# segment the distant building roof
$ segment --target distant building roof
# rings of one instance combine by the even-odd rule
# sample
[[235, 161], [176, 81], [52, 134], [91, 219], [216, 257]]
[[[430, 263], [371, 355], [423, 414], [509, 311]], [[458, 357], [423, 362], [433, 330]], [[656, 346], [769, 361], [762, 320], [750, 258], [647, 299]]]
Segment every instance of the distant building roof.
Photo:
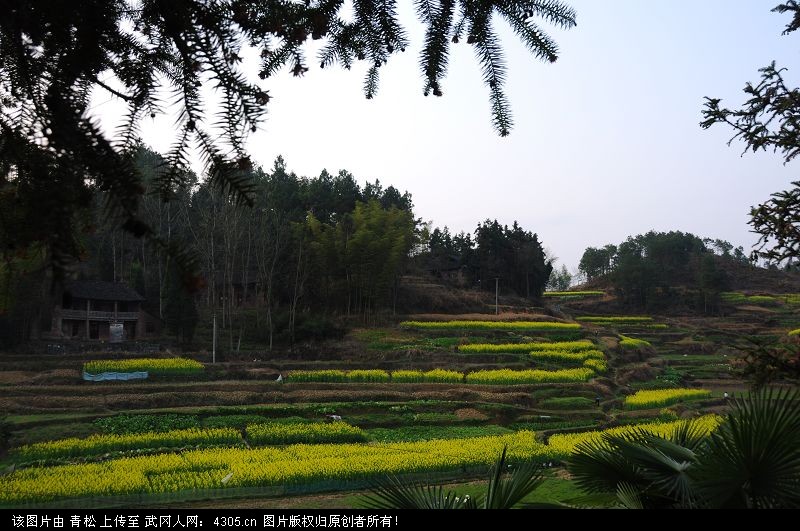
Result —
[[65, 286], [65, 290], [74, 298], [113, 301], [143, 301], [146, 299], [125, 283], [91, 280], [68, 282]]

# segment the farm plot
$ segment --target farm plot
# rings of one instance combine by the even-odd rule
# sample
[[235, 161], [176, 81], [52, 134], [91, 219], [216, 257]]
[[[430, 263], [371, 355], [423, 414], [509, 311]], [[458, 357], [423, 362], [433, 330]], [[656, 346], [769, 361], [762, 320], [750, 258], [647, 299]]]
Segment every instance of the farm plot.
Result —
[[[441, 383], [456, 384], [460, 383], [499, 385], [556, 382], [577, 382], [586, 381], [593, 377], [596, 372], [603, 372], [608, 369], [605, 361], [592, 357], [582, 359], [584, 366], [580, 368], [551, 370], [532, 369], [528, 370], [496, 369], [479, 370], [463, 374], [459, 372], [439, 369], [426, 372], [411, 370], [396, 371], [387, 376], [390, 382], [397, 383]], [[288, 373], [287, 382], [359, 382], [363, 380], [357, 378], [349, 379], [349, 373], [342, 371], [300, 371]], [[333, 372], [337, 373], [332, 380]]]
[[136, 358], [134, 359], [110, 360], [96, 360], [85, 363], [83, 367], [84, 372], [91, 374], [97, 374], [108, 372], [126, 373], [131, 372], [147, 372], [152, 375], [185, 375], [196, 374], [204, 370], [204, 365], [198, 361], [182, 358]]
[[[439, 439], [427, 441], [362, 444], [293, 445], [281, 448], [242, 449], [236, 448], [220, 448], [110, 460], [101, 462], [26, 468], [9, 473], [0, 485], [0, 504], [7, 506], [50, 501], [62, 498], [83, 498], [134, 494], [156, 496], [161, 494], [196, 490], [199, 497], [216, 490], [238, 487], [262, 487], [271, 485], [362, 480], [390, 474], [444, 471], [487, 465], [494, 461], [502, 448], [507, 447], [510, 460], [558, 461], [566, 458], [580, 442], [601, 437], [601, 432], [555, 435], [545, 444], [537, 441], [532, 431], [522, 431], [510, 434], [462, 439]], [[679, 422], [617, 427], [611, 433], [623, 433], [637, 428], [665, 437], [683, 424]], [[704, 417], [696, 421], [700, 429], [711, 432], [719, 422], [717, 417]]]
[[571, 323], [540, 321], [405, 321], [400, 323], [400, 328], [419, 330], [439, 330], [492, 331], [511, 331], [544, 332], [575, 331], [580, 330], [580, 325], [576, 323]]
[[697, 389], [678, 388], [676, 389], [644, 390], [638, 391], [632, 395], [626, 397], [624, 403], [628, 409], [645, 409], [665, 406], [688, 400], [707, 398], [712, 394], [709, 390]]

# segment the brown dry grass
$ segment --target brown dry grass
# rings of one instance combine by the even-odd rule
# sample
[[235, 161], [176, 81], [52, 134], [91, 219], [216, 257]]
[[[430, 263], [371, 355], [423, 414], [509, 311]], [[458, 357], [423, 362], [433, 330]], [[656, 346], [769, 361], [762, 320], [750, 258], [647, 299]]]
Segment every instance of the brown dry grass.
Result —
[[750, 305], [742, 305], [740, 306], [736, 306], [736, 309], [740, 311], [744, 311], [758, 313], [762, 313], [771, 314], [778, 313], [778, 311], [774, 309], [760, 306]]
[[643, 363], [618, 369], [616, 375], [617, 382], [622, 385], [626, 385], [634, 381], [645, 381], [652, 380], [656, 374], [655, 370], [647, 364]]
[[489, 416], [475, 409], [471, 408], [462, 408], [454, 411], [455, 415], [461, 420], [471, 420], [484, 421], [489, 419]]
[[56, 369], [36, 374], [30, 381], [35, 384], [68, 384], [73, 383], [82, 379], [82, 372], [75, 369]]
[[682, 352], [693, 353], [704, 353], [713, 352], [715, 348], [715, 343], [708, 341], [697, 341], [687, 337], [686, 338], [670, 343], [670, 345], [681, 347]]
[[30, 383], [35, 376], [40, 373], [25, 371], [18, 371], [15, 370], [11, 371], [0, 371], [0, 385], [15, 385], [19, 384]]

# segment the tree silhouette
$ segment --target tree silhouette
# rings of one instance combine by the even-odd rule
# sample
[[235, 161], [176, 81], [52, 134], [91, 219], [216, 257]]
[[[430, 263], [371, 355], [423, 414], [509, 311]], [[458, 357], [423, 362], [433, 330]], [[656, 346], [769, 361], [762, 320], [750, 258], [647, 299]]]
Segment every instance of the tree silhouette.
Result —
[[[705, 129], [717, 124], [724, 124], [733, 129], [734, 134], [729, 142], [742, 141], [745, 146], [743, 153], [748, 151], [771, 150], [782, 155], [786, 164], [800, 155], [800, 88], [792, 88], [787, 85], [783, 75], [786, 69], [777, 67], [775, 61], [760, 70], [761, 79], [757, 84], [747, 83], [743, 90], [749, 98], [741, 109], [731, 109], [723, 107], [719, 98], [707, 98], [703, 112], [704, 118], [700, 125]], [[763, 258], [779, 262], [800, 258], [800, 180], [792, 183], [793, 189], [773, 194], [771, 199], [757, 207], [752, 207], [750, 224], [760, 237], [756, 248], [752, 254], [752, 259]], [[794, 0], [775, 6], [773, 12], [792, 14], [792, 19], [785, 28], [784, 35], [794, 32], [800, 27], [800, 5]]]
[[[256, 130], [270, 99], [268, 92], [247, 78], [241, 68], [243, 47], [252, 46], [261, 52], [259, 77], [264, 80], [287, 66], [296, 77], [309, 69], [302, 45], [310, 39], [326, 39], [318, 60], [321, 69], [337, 63], [349, 69], [357, 60], [370, 65], [364, 88], [367, 99], [376, 94], [380, 68], [392, 55], [404, 51], [408, 43], [393, 0], [355, 0], [351, 17], [344, 13], [344, 0], [26, 0], [0, 0], [0, 157], [0, 191], [3, 256], [9, 256], [36, 243], [45, 243], [57, 273], [81, 254], [80, 233], [92, 229], [83, 216], [97, 191], [106, 192], [108, 216], [130, 233], [164, 247], [169, 245], [139, 216], [139, 205], [144, 189], [132, 159], [138, 144], [140, 120], [178, 108], [174, 141], [155, 191], [166, 201], [184, 184], [190, 150], [199, 151], [210, 183], [244, 204], [252, 204], [251, 162], [244, 148], [246, 135]], [[575, 11], [558, 0], [416, 0], [417, 15], [427, 29], [420, 58], [425, 94], [442, 95], [450, 45], [464, 38], [475, 49], [490, 96], [494, 126], [501, 135], [507, 135], [513, 123], [503, 89], [506, 67], [492, 18], [504, 18], [536, 57], [552, 63], [559, 53], [555, 42], [531, 20], [535, 17], [565, 29], [575, 25]], [[97, 87], [123, 101], [128, 108], [122, 124], [110, 137], [99, 128], [89, 100]], [[193, 271], [191, 256], [178, 247], [170, 249], [182, 271]], [[208, 101], [204, 88], [211, 88], [217, 101]], [[184, 275], [184, 284], [196, 284], [197, 279]]]

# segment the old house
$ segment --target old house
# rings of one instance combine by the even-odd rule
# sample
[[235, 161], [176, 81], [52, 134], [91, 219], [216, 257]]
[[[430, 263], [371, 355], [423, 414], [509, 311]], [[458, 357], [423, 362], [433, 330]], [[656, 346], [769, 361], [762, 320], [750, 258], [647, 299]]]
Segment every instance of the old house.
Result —
[[51, 334], [57, 337], [94, 340], [117, 341], [142, 339], [160, 332], [160, 321], [143, 310], [142, 302], [146, 299], [125, 283], [89, 280], [68, 282], [64, 286], [62, 296], [57, 301], [52, 314], [52, 327]]

